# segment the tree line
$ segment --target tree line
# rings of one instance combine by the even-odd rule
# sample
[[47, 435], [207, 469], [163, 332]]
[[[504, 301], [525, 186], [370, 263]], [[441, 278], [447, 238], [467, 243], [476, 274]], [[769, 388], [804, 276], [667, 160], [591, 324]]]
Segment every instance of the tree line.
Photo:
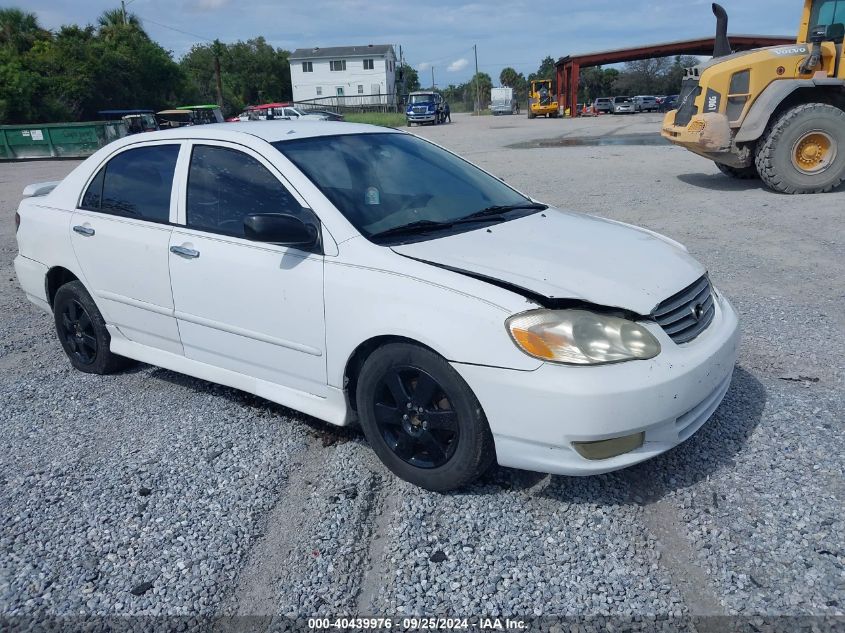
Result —
[[[92, 26], [64, 25], [54, 32], [42, 28], [34, 14], [15, 8], [0, 8], [0, 123], [40, 123], [96, 119], [99, 110], [141, 108], [158, 110], [174, 106], [217, 102], [216, 59], [221, 67], [221, 88], [224, 113], [239, 113], [246, 105], [292, 99], [289, 51], [271, 46], [262, 36], [229, 44], [217, 41], [195, 45], [179, 60], [147, 35], [138, 17], [118, 9], [105, 11]], [[578, 99], [587, 103], [598, 97], [619, 94], [677, 94], [685, 66], [697, 63], [697, 59], [681, 57], [627, 63], [622, 70], [589, 68], [582, 70]], [[489, 104], [493, 78], [482, 71], [463, 84], [447, 86], [442, 92], [455, 111], [473, 110], [477, 97], [483, 106]], [[548, 55], [528, 77], [510, 67], [500, 71], [499, 84], [512, 87], [521, 103], [527, 101], [528, 88], [532, 79], [556, 79], [554, 59]], [[419, 89], [418, 71], [405, 64], [398, 69], [397, 85], [403, 85], [408, 92]]]
[[0, 9], [0, 122], [9, 123], [72, 121], [96, 119], [99, 110], [141, 108], [157, 110], [180, 105], [218, 102], [213, 57], [219, 58], [222, 74], [222, 93], [225, 112], [237, 112], [246, 105], [263, 101], [288, 100], [292, 97], [288, 51], [274, 48], [261, 37], [229, 44], [217, 42], [196, 45], [177, 62], [172, 54], [149, 37], [137, 16], [117, 9], [104, 12], [93, 26], [64, 25], [53, 33], [41, 27], [35, 15], [15, 8]]

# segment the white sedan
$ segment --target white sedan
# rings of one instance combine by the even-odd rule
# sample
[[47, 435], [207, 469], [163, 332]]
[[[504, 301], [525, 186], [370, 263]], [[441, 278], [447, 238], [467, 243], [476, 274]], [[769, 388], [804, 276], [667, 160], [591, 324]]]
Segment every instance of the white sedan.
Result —
[[337, 425], [360, 423], [371, 446], [391, 471], [420, 486], [441, 492], [467, 484], [493, 464], [567, 475], [601, 474], [649, 459], [685, 441], [707, 421], [728, 390], [738, 349], [738, 318], [728, 301], [712, 285], [705, 269], [678, 243], [647, 230], [543, 205], [441, 147], [404, 132], [347, 123], [278, 121], [183, 128], [128, 137], [103, 147], [60, 182], [28, 186], [18, 212], [16, 274], [29, 300], [53, 314], [58, 337], [73, 366], [84, 372], [107, 374], [134, 359], [246, 391]]

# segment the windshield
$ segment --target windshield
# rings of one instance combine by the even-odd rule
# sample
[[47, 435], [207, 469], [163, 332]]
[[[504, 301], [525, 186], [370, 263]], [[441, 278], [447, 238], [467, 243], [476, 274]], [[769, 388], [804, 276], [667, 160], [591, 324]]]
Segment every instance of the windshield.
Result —
[[629, 97], [616, 97], [615, 100], [616, 103], [629, 103], [631, 102], [631, 98]]
[[845, 0], [817, 0], [813, 5], [810, 27], [821, 26], [827, 26], [839, 23], [845, 23]]
[[275, 142], [274, 146], [303, 172], [364, 236], [368, 237], [417, 222], [448, 223], [492, 207], [530, 205], [531, 201], [500, 181], [445, 150], [414, 136], [398, 133], [366, 134], [316, 137]]
[[435, 99], [433, 94], [423, 94], [419, 95], [410, 95], [410, 103], [414, 104], [419, 103], [426, 103], [433, 102]]

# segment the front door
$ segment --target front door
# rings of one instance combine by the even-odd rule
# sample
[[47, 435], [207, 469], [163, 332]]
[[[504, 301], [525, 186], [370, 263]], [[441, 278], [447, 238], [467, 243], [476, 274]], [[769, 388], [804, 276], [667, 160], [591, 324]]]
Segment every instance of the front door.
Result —
[[283, 182], [273, 166], [262, 157], [240, 146], [210, 142], [192, 144], [183, 216], [170, 237], [170, 269], [175, 312], [186, 357], [318, 396], [326, 396], [325, 333], [323, 299], [323, 256], [281, 246], [250, 241], [244, 237], [243, 217], [255, 213], [290, 213], [311, 217], [301, 198]]
[[72, 218], [71, 242], [86, 285], [109, 325], [116, 326], [130, 340], [178, 354], [183, 353], [173, 309], [169, 270], [169, 255], [171, 207], [176, 217], [176, 196], [171, 192], [180, 143], [148, 143], [125, 150], [110, 158], [90, 182]]

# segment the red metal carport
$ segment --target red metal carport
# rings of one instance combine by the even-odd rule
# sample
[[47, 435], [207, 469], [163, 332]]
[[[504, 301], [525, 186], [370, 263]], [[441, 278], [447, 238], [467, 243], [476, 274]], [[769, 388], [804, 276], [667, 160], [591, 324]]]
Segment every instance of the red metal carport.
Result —
[[[579, 81], [581, 68], [646, 59], [679, 55], [688, 55], [707, 56], [712, 55], [715, 44], [715, 37], [678, 41], [652, 45], [562, 57], [556, 63], [558, 101], [565, 111], [577, 104]], [[730, 40], [733, 51], [741, 51], [764, 47], [795, 43], [795, 37], [755, 35], [731, 35]]]

